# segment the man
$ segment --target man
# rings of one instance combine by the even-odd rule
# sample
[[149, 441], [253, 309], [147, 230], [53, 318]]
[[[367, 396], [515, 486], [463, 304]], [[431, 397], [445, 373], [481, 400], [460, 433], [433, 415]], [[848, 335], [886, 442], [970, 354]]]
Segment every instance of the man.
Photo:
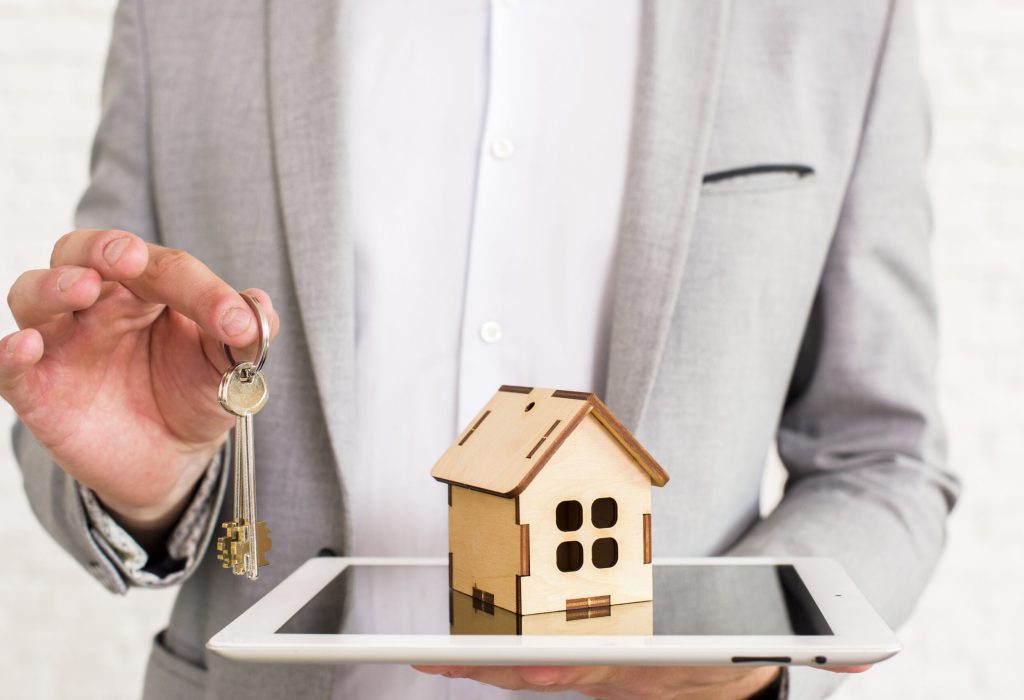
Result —
[[[655, 554], [799, 554], [837, 557], [891, 624], [905, 620], [935, 564], [958, 484], [946, 469], [934, 393], [934, 317], [927, 249], [928, 211], [922, 179], [927, 127], [908, 1], [862, 3], [566, 0], [311, 3], [122, 1], [116, 16], [90, 184], [77, 212], [78, 229], [57, 241], [48, 269], [27, 272], [14, 285], [8, 301], [21, 328], [0, 351], [0, 391], [20, 415], [14, 438], [32, 506], [55, 538], [109, 589], [183, 584], [170, 623], [154, 642], [145, 697], [501, 697], [503, 691], [445, 677], [466, 676], [500, 688], [574, 691], [598, 697], [705, 697], [822, 696], [837, 680], [832, 673], [770, 669], [519, 669], [279, 667], [237, 664], [206, 654], [204, 641], [307, 558], [318, 554], [443, 555], [446, 506], [426, 477], [433, 460], [499, 383], [596, 390], [671, 473], [672, 486], [656, 495]], [[274, 396], [257, 421], [259, 506], [274, 534], [273, 563], [254, 584], [221, 571], [208, 548], [212, 529], [225, 518], [223, 444], [232, 420], [214, 400], [226, 343], [244, 353], [256, 340], [255, 320], [234, 289], [255, 284], [277, 335], [266, 371]], [[759, 518], [758, 495], [764, 460], [774, 438], [790, 476], [785, 496], [771, 516]]]

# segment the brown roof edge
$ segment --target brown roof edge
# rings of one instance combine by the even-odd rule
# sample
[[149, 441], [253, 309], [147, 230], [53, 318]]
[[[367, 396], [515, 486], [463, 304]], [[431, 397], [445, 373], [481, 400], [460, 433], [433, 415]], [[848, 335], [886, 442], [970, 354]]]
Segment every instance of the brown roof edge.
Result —
[[528, 387], [512, 385], [501, 385], [497, 391], [504, 392], [527, 394], [531, 393], [534, 387]]
[[663, 469], [602, 401], [595, 394], [590, 394], [587, 401], [593, 409], [593, 413], [620, 442], [623, 446], [649, 475], [653, 484], [660, 487], [665, 485], [670, 479], [669, 474]]
[[582, 392], [562, 390], [555, 390], [552, 395], [553, 398], [563, 398], [587, 401], [594, 394], [587, 392]]
[[505, 498], [512, 498], [518, 494], [518, 491], [514, 491], [507, 493], [501, 493], [475, 486], [452, 480], [434, 476], [435, 480], [445, 484], [498, 497]]

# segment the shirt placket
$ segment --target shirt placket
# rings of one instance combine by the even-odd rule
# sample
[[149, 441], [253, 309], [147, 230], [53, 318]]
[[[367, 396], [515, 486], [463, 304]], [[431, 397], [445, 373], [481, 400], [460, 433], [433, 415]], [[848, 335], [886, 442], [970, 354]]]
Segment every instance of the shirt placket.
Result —
[[522, 185], [530, 145], [523, 118], [527, 90], [520, 89], [523, 76], [515, 72], [517, 55], [522, 49], [523, 36], [520, 28], [527, 6], [515, 0], [491, 0], [488, 51], [488, 87], [478, 160], [477, 181], [474, 195], [460, 343], [458, 418], [460, 428], [468, 423], [497, 387], [515, 376], [523, 343], [524, 325], [517, 312], [510, 276], [520, 267], [516, 259], [523, 247], [511, 215], [513, 208], [522, 204], [525, 196]]

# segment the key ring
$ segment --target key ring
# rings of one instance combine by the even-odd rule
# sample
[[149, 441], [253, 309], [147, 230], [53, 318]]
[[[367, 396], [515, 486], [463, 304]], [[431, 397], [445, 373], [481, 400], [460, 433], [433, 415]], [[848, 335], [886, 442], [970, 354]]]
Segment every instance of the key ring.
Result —
[[[259, 301], [254, 296], [242, 293], [241, 296], [253, 310], [258, 320], [258, 349], [257, 356], [251, 364], [252, 368], [246, 368], [242, 375], [250, 375], [261, 370], [267, 358], [270, 340], [270, 329], [268, 319]], [[240, 363], [236, 361], [229, 346], [222, 343], [226, 356], [232, 367]]]

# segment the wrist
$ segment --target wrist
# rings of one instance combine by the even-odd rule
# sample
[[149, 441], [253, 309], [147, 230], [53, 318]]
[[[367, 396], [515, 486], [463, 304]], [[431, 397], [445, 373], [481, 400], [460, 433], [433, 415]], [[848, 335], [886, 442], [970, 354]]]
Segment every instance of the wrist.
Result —
[[742, 676], [713, 686], [702, 686], [689, 688], [680, 695], [677, 700], [685, 700], [689, 698], [718, 698], [722, 700], [761, 700], [774, 699], [778, 697], [778, 684], [784, 668], [777, 666], [760, 666], [746, 669]]
[[179, 477], [167, 492], [157, 500], [131, 498], [139, 492], [127, 498], [93, 489], [96, 498], [123, 529], [149, 552], [164, 542], [193, 497], [196, 487], [216, 455], [223, 448], [222, 443], [211, 450], [198, 451], [190, 456], [184, 466], [180, 468]]
[[757, 668], [750, 674], [739, 681], [741, 685], [736, 689], [739, 694], [732, 696], [738, 699], [755, 700], [773, 700], [779, 697], [779, 686], [784, 670], [781, 666], [767, 666]]

